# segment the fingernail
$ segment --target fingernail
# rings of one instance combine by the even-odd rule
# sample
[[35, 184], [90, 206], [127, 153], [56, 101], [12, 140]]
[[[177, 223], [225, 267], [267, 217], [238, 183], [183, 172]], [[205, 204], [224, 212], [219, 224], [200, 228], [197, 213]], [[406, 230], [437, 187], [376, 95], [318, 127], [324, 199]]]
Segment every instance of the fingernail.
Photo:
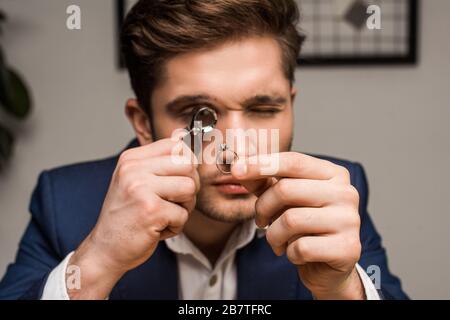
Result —
[[283, 248], [281, 247], [278, 247], [274, 248], [274, 253], [278, 256], [282, 256], [283, 254]]
[[245, 176], [247, 172], [247, 166], [245, 162], [238, 162], [233, 165], [233, 170], [236, 176]]
[[257, 226], [261, 229], [265, 229], [266, 227], [267, 226], [263, 225], [263, 223], [261, 219], [257, 217], [255, 217], [255, 222]]

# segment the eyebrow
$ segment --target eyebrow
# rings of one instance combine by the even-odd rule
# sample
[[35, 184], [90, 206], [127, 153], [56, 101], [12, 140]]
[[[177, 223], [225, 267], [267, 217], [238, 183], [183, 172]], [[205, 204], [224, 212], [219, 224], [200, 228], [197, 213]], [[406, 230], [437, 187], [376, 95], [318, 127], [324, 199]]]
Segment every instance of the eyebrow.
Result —
[[266, 95], [262, 94], [264, 95], [256, 95], [245, 100], [242, 104], [245, 108], [247, 108], [251, 106], [260, 105], [283, 105], [287, 103], [287, 99], [284, 97], [280, 95]]
[[173, 112], [180, 108], [182, 106], [191, 104], [202, 103], [210, 102], [211, 103], [217, 100], [207, 95], [201, 94], [197, 94], [199, 95], [183, 95], [178, 97], [166, 104], [165, 108], [169, 111]]
[[[198, 103], [212, 103], [217, 102], [217, 99], [208, 95], [204, 94], [198, 94], [194, 95], [182, 95], [167, 103], [165, 107], [167, 111], [174, 112], [181, 107], [186, 105], [190, 105]], [[244, 108], [248, 108], [252, 106], [259, 105], [283, 105], [287, 103], [287, 99], [280, 95], [276, 94], [274, 95], [258, 94], [246, 99], [240, 103]]]

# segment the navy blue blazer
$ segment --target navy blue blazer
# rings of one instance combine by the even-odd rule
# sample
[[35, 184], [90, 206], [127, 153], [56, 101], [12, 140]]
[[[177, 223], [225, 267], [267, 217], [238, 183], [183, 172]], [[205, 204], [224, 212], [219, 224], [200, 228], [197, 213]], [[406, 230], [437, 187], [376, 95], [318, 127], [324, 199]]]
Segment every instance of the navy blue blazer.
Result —
[[[72, 165], [43, 172], [33, 193], [30, 206], [31, 219], [21, 240], [15, 262], [9, 265], [6, 273], [0, 284], [0, 299], [37, 299], [41, 297], [46, 280], [49, 274], [71, 251], [75, 250], [95, 225], [113, 172], [118, 156], [102, 160]], [[238, 284], [237, 293], [238, 299], [312, 299], [312, 295], [299, 279], [296, 267], [287, 260], [286, 256], [278, 257], [272, 251], [265, 238], [255, 237], [248, 245], [238, 250], [236, 257]], [[140, 266], [126, 273], [111, 292], [110, 299], [178, 299], [178, 277], [176, 257], [166, 246], [164, 242], [160, 242], [152, 257]], [[360, 164], [327, 157], [321, 157], [345, 167], [350, 171], [352, 183], [360, 193], [360, 205], [362, 254], [359, 263], [365, 270], [371, 265], [378, 265], [381, 271], [381, 293], [384, 299], [408, 299], [407, 295], [402, 291], [399, 279], [390, 273], [387, 263], [387, 257], [380, 238], [367, 212], [368, 188], [364, 171]], [[137, 146], [135, 139], [128, 147]]]

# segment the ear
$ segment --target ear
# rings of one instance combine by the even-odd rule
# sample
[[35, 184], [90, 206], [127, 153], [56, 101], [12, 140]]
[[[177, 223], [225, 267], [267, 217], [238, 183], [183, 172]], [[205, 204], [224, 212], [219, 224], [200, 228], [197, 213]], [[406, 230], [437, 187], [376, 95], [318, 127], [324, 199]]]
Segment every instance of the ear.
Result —
[[297, 94], [297, 90], [296, 88], [292, 86], [291, 91], [291, 104], [294, 105], [294, 102]]
[[140, 145], [145, 145], [153, 142], [151, 123], [146, 113], [139, 105], [138, 101], [135, 99], [129, 99], [126, 103], [125, 109], [125, 113], [133, 128]]

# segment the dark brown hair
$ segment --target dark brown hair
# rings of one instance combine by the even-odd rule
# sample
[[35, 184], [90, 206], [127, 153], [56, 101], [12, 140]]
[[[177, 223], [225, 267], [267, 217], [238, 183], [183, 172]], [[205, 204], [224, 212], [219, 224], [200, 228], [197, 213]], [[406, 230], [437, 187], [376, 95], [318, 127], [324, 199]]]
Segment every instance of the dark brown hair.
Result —
[[122, 53], [129, 72], [132, 87], [142, 108], [150, 113], [150, 101], [151, 95], [159, 80], [163, 75], [165, 61], [179, 54], [206, 47], [211, 47], [229, 40], [239, 39], [247, 36], [264, 35], [270, 35], [276, 38], [282, 50], [282, 64], [285, 75], [293, 83], [297, 60], [304, 37], [298, 32], [299, 10], [294, 0], [141, 0], [131, 9], [124, 22], [121, 34]]

